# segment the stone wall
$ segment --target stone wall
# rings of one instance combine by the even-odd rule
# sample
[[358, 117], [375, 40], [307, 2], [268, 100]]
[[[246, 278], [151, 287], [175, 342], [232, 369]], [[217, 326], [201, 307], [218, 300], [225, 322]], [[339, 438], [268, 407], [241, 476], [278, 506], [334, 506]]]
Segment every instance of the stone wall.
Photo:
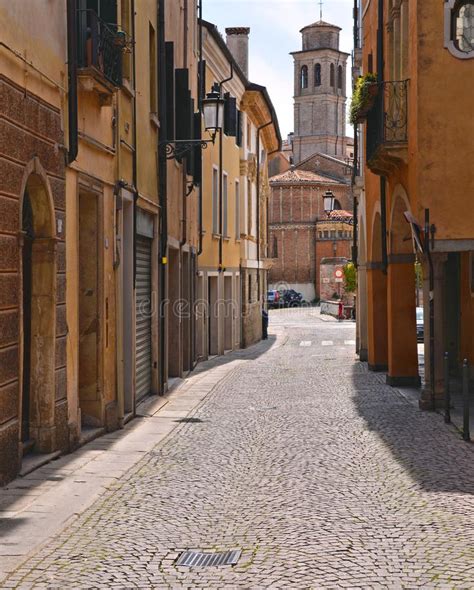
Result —
[[[42, 391], [53, 411], [54, 423], [49, 425], [52, 433], [50, 444], [55, 448], [67, 449], [68, 443], [66, 373], [66, 336], [67, 330], [65, 314], [66, 289], [65, 244], [65, 172], [64, 153], [57, 147], [64, 144], [60, 112], [40, 99], [18, 87], [1, 75], [0, 86], [0, 215], [0, 485], [15, 476], [20, 466], [21, 449], [19, 445], [21, 417], [21, 380], [23, 359], [21, 352], [23, 336], [22, 320], [21, 221], [21, 204], [29, 170], [35, 172], [35, 179], [39, 178], [39, 170], [44, 170], [44, 194], [54, 202], [54, 217], [51, 221], [53, 235], [40, 263], [44, 264], [49, 255], [53, 256], [56, 267], [56, 324], [53, 336], [53, 375], [47, 383], [52, 383], [52, 387]], [[38, 340], [43, 337], [40, 322], [37, 333], [31, 335]], [[62, 227], [62, 231], [55, 235], [58, 222]], [[35, 374], [31, 375], [33, 390]]]

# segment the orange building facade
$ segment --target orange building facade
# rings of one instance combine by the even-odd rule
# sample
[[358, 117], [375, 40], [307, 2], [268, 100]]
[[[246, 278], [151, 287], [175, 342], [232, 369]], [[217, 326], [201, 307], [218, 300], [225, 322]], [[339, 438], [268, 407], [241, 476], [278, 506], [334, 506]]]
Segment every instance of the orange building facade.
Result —
[[[356, 73], [377, 75], [377, 94], [357, 136], [361, 165], [354, 181], [358, 208], [358, 255], [359, 277], [358, 341], [359, 353], [372, 370], [387, 371], [387, 384], [412, 386], [420, 383], [416, 331], [415, 260], [422, 262], [424, 281], [424, 343], [425, 373], [420, 405], [429, 408], [443, 393], [443, 356], [448, 351], [453, 375], [458, 371], [463, 358], [474, 361], [474, 349], [470, 319], [473, 313], [474, 209], [467, 204], [474, 190], [474, 176], [471, 164], [474, 156], [474, 119], [472, 115], [472, 92], [474, 88], [473, 1], [432, 1], [428, 10], [425, 2], [418, 0], [362, 0], [356, 11], [355, 42]], [[434, 307], [430, 317], [430, 299]]]

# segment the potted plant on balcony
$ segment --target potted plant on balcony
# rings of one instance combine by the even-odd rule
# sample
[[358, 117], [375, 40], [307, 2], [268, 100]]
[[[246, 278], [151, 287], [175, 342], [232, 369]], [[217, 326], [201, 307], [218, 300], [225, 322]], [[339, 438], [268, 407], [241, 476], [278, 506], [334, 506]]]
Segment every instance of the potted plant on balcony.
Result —
[[353, 94], [350, 111], [350, 122], [353, 124], [362, 123], [366, 118], [368, 113], [372, 108], [379, 90], [376, 74], [369, 73], [359, 77], [356, 83]]

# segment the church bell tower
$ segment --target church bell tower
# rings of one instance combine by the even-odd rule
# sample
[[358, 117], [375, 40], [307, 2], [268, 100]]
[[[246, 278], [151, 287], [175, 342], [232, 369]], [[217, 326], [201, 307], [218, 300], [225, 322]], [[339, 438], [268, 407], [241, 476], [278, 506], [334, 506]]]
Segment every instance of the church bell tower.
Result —
[[317, 152], [345, 158], [346, 128], [346, 75], [348, 54], [339, 50], [339, 41], [340, 27], [321, 21], [302, 28], [302, 50], [292, 53], [294, 60], [294, 128], [293, 155], [295, 165]]

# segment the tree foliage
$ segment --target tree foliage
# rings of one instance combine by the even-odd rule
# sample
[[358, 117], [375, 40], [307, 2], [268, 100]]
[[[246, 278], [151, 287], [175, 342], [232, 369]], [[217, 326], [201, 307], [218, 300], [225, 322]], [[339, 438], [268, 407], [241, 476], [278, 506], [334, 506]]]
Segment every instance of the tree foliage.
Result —
[[344, 281], [344, 288], [347, 293], [354, 293], [357, 288], [357, 270], [353, 262], [350, 262], [343, 267]]

